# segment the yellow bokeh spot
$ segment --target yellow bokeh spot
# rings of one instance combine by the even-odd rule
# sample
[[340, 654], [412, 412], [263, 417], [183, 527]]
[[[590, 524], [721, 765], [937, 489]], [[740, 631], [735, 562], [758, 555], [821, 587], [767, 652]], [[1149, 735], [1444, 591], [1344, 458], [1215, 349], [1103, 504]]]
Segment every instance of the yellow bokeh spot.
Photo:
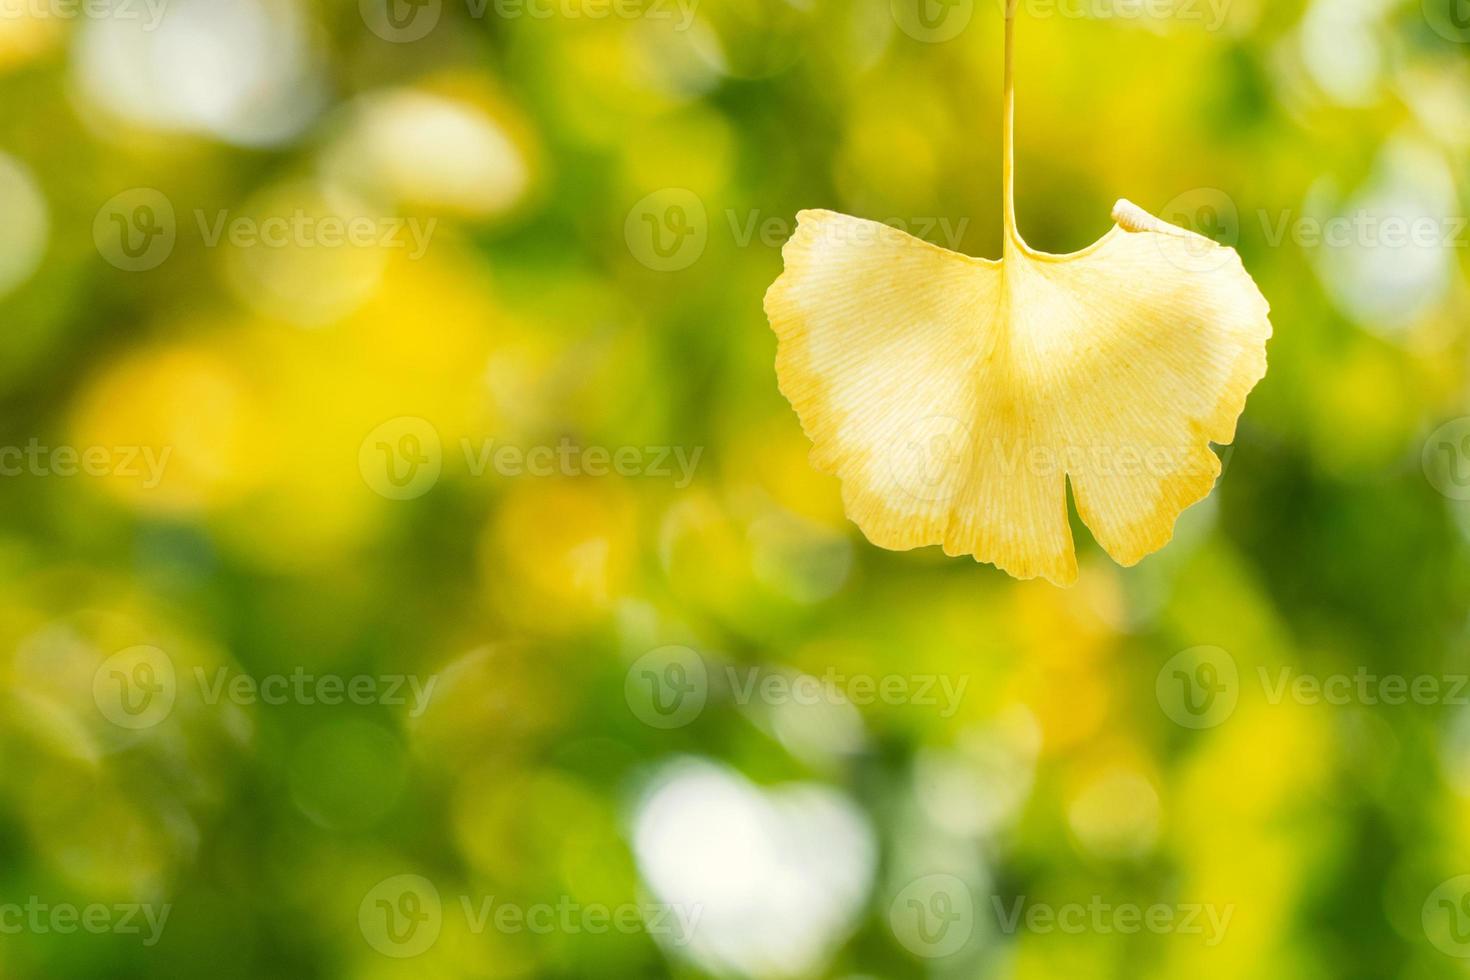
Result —
[[491, 598], [507, 617], [524, 626], [553, 634], [607, 614], [626, 593], [633, 566], [637, 522], [634, 504], [621, 484], [611, 479], [521, 479], [511, 482], [493, 523], [488, 527], [482, 554]]
[[473, 219], [493, 218], [514, 210], [524, 201], [536, 178], [538, 151], [529, 127], [511, 105], [472, 76], [446, 76], [427, 86], [377, 91], [361, 98], [353, 108], [344, 132], [326, 156], [330, 167], [347, 182], [380, 200], [397, 203], [412, 214], [439, 213]]
[[65, 36], [64, 22], [60, 18], [36, 16], [31, 12], [35, 4], [21, 0], [0, 0], [0, 72], [24, 65], [45, 55], [55, 49]]
[[259, 475], [256, 451], [262, 437], [257, 403], [246, 378], [228, 358], [198, 346], [167, 346], [137, 351], [111, 364], [82, 391], [71, 416], [71, 438], [81, 452], [98, 447], [109, 451], [109, 468], [97, 478], [108, 493], [139, 510], [163, 513], [188, 513], [217, 508], [238, 498], [256, 483]]
[[395, 251], [420, 259], [432, 245], [436, 226], [418, 216], [398, 217], [338, 186], [303, 180], [273, 187], [245, 203], [238, 213], [222, 211], [202, 215], [207, 243], [214, 242], [222, 249], [228, 281], [242, 305], [262, 316], [309, 328], [329, 324], [354, 311], [377, 289], [388, 257]]

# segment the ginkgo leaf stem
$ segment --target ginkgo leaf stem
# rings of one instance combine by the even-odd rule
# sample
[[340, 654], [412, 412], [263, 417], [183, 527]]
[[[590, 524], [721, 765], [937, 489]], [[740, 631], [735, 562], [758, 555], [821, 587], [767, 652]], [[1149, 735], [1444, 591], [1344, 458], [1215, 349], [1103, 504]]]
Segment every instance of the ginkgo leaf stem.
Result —
[[1014, 117], [1015, 111], [1014, 60], [1014, 30], [1016, 9], [1020, 0], [1006, 0], [1005, 11], [1005, 40], [1003, 102], [1003, 176], [1004, 248], [1008, 253], [1014, 244], [1024, 250], [1025, 246], [1017, 227], [1015, 210], [1014, 169]]

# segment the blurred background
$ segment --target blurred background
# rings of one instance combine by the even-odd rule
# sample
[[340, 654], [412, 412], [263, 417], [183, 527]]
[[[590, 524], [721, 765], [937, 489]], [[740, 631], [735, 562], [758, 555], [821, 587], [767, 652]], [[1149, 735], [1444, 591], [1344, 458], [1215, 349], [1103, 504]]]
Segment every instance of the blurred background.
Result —
[[1018, 17], [1018, 210], [1031, 245], [1061, 253], [1097, 239], [1118, 196], [1237, 247], [1274, 309], [1269, 375], [1251, 397], [1216, 493], [1186, 513], [1170, 546], [1128, 570], [1112, 565], [1079, 527], [1082, 581], [1067, 592], [936, 553], [876, 550], [843, 517], [835, 480], [809, 468], [807, 440], [774, 381], [775, 342], [760, 307], [799, 209], [821, 206], [887, 222], [970, 255], [999, 255], [1001, 9], [992, 0], [0, 0], [0, 977], [1434, 978], [1470, 972], [1470, 413], [1466, 384], [1470, 3], [1447, 0], [1023, 0]]

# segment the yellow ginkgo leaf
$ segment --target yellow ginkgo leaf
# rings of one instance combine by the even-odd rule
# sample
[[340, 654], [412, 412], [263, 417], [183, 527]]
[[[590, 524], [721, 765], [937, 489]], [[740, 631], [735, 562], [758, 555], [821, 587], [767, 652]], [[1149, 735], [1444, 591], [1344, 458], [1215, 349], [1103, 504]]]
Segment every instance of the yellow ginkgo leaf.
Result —
[[874, 544], [897, 551], [939, 543], [949, 555], [969, 554], [1021, 578], [1045, 577], [1058, 585], [1075, 581], [1077, 568], [1066, 508], [1069, 479], [1079, 515], [1112, 558], [1128, 566], [1167, 543], [1181, 511], [1209, 494], [1221, 468], [1208, 443], [1230, 443], [1248, 394], [1265, 373], [1269, 306], [1233, 251], [1119, 201], [1112, 231], [1083, 251], [1061, 257], [1031, 250], [1020, 237], [1013, 215], [1013, 2], [1006, 24], [1005, 245], [1002, 261], [979, 260], [940, 248], [880, 224], [826, 211], [806, 211], [784, 252], [785, 270], [766, 295], [765, 308], [778, 338], [777, 378], [813, 443], [812, 464], [841, 478], [845, 511]]

